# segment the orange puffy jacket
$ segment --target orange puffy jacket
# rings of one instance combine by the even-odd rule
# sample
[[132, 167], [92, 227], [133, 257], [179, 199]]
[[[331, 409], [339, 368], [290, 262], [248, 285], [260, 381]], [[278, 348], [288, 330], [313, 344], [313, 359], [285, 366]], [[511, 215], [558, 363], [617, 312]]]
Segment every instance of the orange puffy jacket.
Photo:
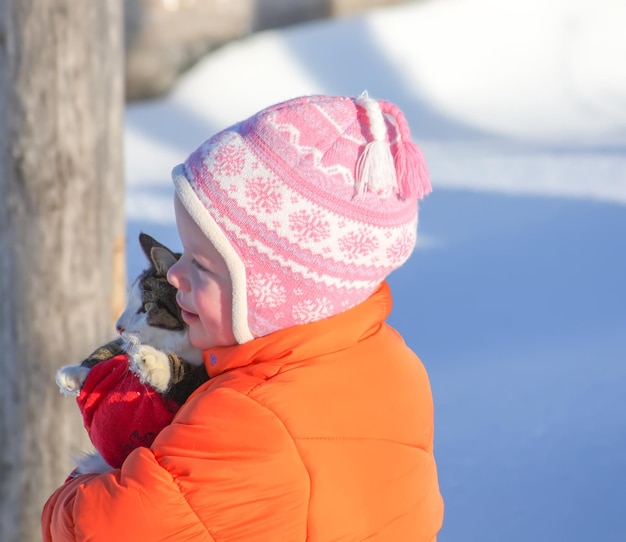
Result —
[[369, 300], [342, 314], [318, 322], [286, 329], [239, 346], [214, 348], [205, 353], [205, 362], [212, 378], [190, 397], [169, 425], [158, 435], [151, 448], [138, 448], [131, 453], [120, 469], [99, 475], [84, 475], [67, 482], [50, 497], [43, 510], [42, 527], [44, 541], [218, 541], [316, 542], [347, 541], [429, 542], [435, 539], [442, 522], [443, 510], [433, 453], [433, 412], [431, 392], [424, 367], [395, 330], [384, 323], [391, 309], [391, 297], [386, 283]]

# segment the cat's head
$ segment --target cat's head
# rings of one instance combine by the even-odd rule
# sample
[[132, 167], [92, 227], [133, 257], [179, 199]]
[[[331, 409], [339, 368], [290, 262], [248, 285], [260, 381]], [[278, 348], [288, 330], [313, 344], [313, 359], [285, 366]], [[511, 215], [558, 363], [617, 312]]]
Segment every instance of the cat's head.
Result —
[[177, 289], [167, 282], [167, 272], [180, 256], [145, 233], [141, 233], [139, 237], [140, 245], [150, 264], [134, 281], [129, 289], [127, 307], [116, 323], [116, 330], [125, 338], [137, 340], [143, 344], [147, 344], [164, 351], [176, 353], [188, 361], [196, 364], [201, 362], [201, 353], [189, 344], [187, 324], [182, 320], [180, 309], [176, 301]]

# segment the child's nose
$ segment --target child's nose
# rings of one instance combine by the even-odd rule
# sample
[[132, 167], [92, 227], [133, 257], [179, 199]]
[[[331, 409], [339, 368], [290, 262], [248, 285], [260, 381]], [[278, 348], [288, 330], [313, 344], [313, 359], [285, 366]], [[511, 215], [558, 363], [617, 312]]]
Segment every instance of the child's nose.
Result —
[[167, 272], [167, 279], [168, 283], [175, 287], [176, 289], [180, 290], [181, 288], [182, 281], [180, 277], [180, 260], [171, 266]]
[[177, 278], [175, 275], [175, 269], [177, 264], [175, 262], [175, 264], [171, 266], [167, 272], [166, 276], [168, 283], [175, 287], [176, 288], [178, 288], [177, 284], [178, 284]]

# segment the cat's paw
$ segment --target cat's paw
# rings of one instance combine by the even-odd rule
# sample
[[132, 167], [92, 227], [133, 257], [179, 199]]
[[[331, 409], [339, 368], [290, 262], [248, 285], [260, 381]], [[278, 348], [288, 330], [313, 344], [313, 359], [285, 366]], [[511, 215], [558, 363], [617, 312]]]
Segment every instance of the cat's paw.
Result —
[[76, 472], [77, 475], [94, 473], [99, 474], [112, 470], [112, 467], [108, 465], [99, 452], [95, 450], [87, 452], [79, 456], [72, 456], [77, 467]]
[[79, 365], [74, 365], [72, 366], [65, 366], [58, 370], [56, 374], [56, 382], [62, 394], [68, 396], [78, 396], [90, 370], [89, 368]]
[[170, 382], [171, 376], [170, 362], [167, 354], [148, 345], [142, 345], [137, 348], [135, 352], [129, 355], [129, 364], [132, 371], [138, 375], [142, 383], [146, 383], [152, 387], [158, 392], [163, 393], [167, 390]]

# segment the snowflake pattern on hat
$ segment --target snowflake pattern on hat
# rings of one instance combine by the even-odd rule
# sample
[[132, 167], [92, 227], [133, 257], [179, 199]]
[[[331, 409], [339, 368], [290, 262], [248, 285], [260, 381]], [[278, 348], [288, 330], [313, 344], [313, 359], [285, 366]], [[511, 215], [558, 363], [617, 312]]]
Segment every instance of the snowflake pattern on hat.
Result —
[[281, 283], [277, 275], [269, 273], [251, 273], [248, 278], [248, 289], [252, 297], [258, 300], [259, 304], [272, 308], [281, 307], [285, 302], [287, 297], [285, 288]]
[[233, 145], [227, 143], [217, 149], [215, 162], [216, 166], [216, 173], [231, 177], [235, 177], [241, 173], [245, 164], [245, 156], [243, 150], [234, 145]]
[[388, 274], [405, 262], [415, 246], [417, 230], [417, 181], [409, 177], [416, 172], [423, 176], [426, 170], [418, 151], [412, 151], [406, 119], [395, 106], [367, 98], [315, 96], [294, 99], [271, 107], [221, 132], [201, 145], [173, 175], [176, 188], [182, 202], [225, 259], [233, 280], [233, 328], [248, 330], [235, 338], [240, 342], [294, 325], [316, 321], [349, 309], [371, 295]]
[[282, 210], [283, 207], [282, 196], [277, 188], [277, 183], [273, 183], [271, 179], [260, 177], [253, 177], [246, 183], [245, 194], [250, 208], [252, 212], [276, 213]]

